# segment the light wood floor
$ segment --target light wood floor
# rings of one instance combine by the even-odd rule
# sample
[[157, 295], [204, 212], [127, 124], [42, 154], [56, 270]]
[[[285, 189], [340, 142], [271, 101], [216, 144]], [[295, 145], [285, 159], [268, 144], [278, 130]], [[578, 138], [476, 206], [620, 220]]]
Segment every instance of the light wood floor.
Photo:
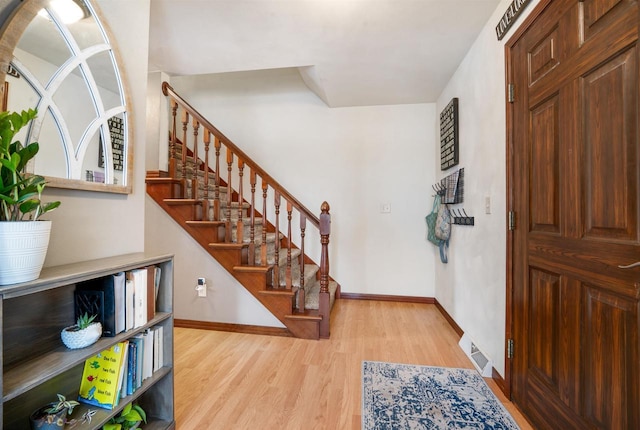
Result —
[[[298, 430], [305, 429], [361, 429], [361, 364], [363, 360], [468, 368], [473, 367], [457, 344], [459, 338], [434, 305], [354, 300], [339, 300], [332, 314], [331, 339], [316, 341], [277, 337], [177, 328], [175, 332], [175, 390], [177, 430], [230, 429]], [[487, 381], [523, 429], [531, 428], [515, 407], [506, 400], [493, 381]]]

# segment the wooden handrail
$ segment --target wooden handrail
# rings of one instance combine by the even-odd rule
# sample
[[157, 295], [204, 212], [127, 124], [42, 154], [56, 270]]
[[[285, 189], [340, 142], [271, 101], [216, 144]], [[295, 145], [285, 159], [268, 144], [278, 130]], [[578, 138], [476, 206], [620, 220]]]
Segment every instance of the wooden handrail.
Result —
[[310, 222], [318, 228], [320, 228], [320, 219], [300, 202], [272, 177], [237, 146], [214, 126], [196, 110], [173, 89], [168, 82], [162, 82], [162, 91], [165, 96], [170, 96], [190, 114], [193, 120], [198, 122], [216, 137], [224, 143], [233, 153], [239, 157], [264, 180], [266, 180], [271, 187], [278, 191], [281, 196], [295, 207], [299, 212], [303, 213]]

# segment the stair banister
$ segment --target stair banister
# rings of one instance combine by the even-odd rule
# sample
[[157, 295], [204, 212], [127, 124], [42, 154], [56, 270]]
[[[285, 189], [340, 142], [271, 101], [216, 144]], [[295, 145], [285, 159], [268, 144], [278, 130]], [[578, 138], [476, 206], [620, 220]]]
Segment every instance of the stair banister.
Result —
[[[299, 201], [239, 148], [228, 138], [207, 120], [203, 117], [186, 101], [179, 95], [175, 91], [167, 82], [163, 82], [162, 87], [164, 96], [170, 96], [180, 105], [196, 120], [204, 127], [227, 146], [232, 152], [243, 160], [248, 165], [273, 188], [278, 190], [282, 198], [290, 202], [299, 212], [304, 213], [305, 217], [314, 225], [320, 229], [320, 222], [319, 218]], [[184, 140], [186, 143], [186, 135]], [[185, 152], [182, 156], [185, 157]]]
[[[330, 207], [326, 200], [321, 207], [320, 223], [321, 249], [320, 276], [320, 285], [319, 308], [321, 313], [330, 311], [329, 274], [329, 256], [328, 249], [330, 233], [330, 226], [331, 220], [329, 211]], [[329, 338], [330, 333], [329, 328], [329, 318], [323, 318], [320, 324], [320, 337]]]
[[[232, 244], [232, 204], [237, 197], [237, 218], [236, 239], [237, 243], [242, 243], [244, 225], [242, 221], [244, 196], [243, 179], [245, 167], [249, 167], [249, 185], [251, 186], [250, 221], [248, 256], [242, 257], [237, 264], [267, 267], [267, 227], [262, 227], [261, 255], [255, 256], [255, 192], [258, 175], [261, 180], [263, 207], [263, 224], [266, 220], [267, 208], [267, 191], [270, 186], [273, 190], [273, 204], [275, 211], [275, 258], [271, 273], [273, 289], [280, 288], [280, 260], [279, 251], [281, 246], [280, 231], [280, 209], [283, 198], [286, 205], [287, 219], [286, 259], [283, 275], [285, 284], [283, 292], [296, 290], [298, 302], [295, 307], [304, 313], [305, 307], [305, 246], [304, 241], [307, 220], [318, 229], [321, 245], [318, 277], [320, 286], [318, 312], [323, 317], [319, 325], [319, 337], [329, 338], [329, 321], [331, 297], [329, 289], [329, 251], [330, 221], [329, 206], [327, 202], [322, 203], [320, 217], [316, 216], [246, 154], [181, 97], [166, 81], [162, 83], [162, 93], [170, 99], [173, 121], [169, 152], [174, 159], [177, 151], [177, 145], [181, 145], [181, 160], [182, 174], [180, 180], [182, 191], [181, 195], [186, 196], [189, 189], [192, 198], [200, 201], [195, 206], [206, 214], [203, 218], [200, 212], [194, 219], [205, 219], [221, 220], [220, 193], [222, 185], [226, 188], [226, 208], [224, 215], [224, 242]], [[291, 225], [293, 208], [298, 211], [300, 220], [300, 288], [293, 288], [292, 269], [292, 232]], [[198, 128], [203, 126], [202, 137], [205, 152], [204, 171], [205, 202], [198, 199], [199, 175], [202, 166], [198, 157]], [[211, 141], [212, 134], [215, 154], [213, 217], [209, 214], [209, 146]], [[220, 164], [221, 147], [224, 143], [226, 148], [227, 178], [226, 185], [221, 177]], [[233, 165], [236, 158], [239, 178], [237, 195], [232, 186]], [[187, 179], [187, 155], [190, 151], [194, 162], [194, 172], [191, 179]], [[182, 109], [180, 117], [182, 124], [182, 142], [178, 141], [176, 120], [178, 108]], [[187, 131], [189, 121], [193, 127], [193, 152], [188, 148]], [[169, 166], [170, 177], [178, 177], [176, 162], [172, 160]]]

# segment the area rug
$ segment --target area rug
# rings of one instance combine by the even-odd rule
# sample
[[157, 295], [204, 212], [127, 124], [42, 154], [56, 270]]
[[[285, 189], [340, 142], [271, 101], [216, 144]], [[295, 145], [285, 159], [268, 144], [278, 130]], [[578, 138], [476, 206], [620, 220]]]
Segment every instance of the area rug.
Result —
[[520, 429], [477, 371], [468, 369], [433, 367], [380, 362], [364, 361], [362, 368], [363, 394], [362, 430], [483, 429]]

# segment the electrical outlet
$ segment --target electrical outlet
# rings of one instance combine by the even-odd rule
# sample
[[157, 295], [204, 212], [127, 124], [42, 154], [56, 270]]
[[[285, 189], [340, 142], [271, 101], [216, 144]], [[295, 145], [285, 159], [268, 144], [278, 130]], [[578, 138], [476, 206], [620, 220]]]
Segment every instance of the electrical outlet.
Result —
[[485, 213], [487, 214], [491, 214], [491, 200], [489, 196], [486, 196], [485, 199]]
[[204, 278], [198, 278], [197, 283], [196, 289], [198, 294], [198, 297], [205, 297], [207, 296], [207, 292], [206, 279]]

